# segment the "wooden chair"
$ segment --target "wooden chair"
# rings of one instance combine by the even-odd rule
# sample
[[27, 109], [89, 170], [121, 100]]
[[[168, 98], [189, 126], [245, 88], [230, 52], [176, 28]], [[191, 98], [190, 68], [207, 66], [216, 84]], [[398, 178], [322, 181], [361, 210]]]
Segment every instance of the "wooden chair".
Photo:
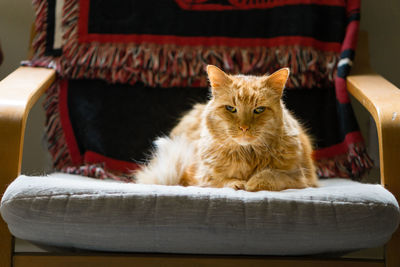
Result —
[[[385, 254], [383, 260], [351, 259], [319, 257], [226, 256], [145, 254], [87, 253], [66, 253], [62, 254], [42, 253], [14, 253], [14, 239], [8, 230], [6, 223], [0, 218], [0, 265], [17, 267], [24, 266], [127, 266], [184, 266], [188, 265], [203, 266], [298, 266], [364, 266], [369, 267], [382, 266], [393, 267], [400, 266], [400, 231], [397, 230], [385, 247]], [[381, 184], [391, 192], [400, 200], [400, 179], [396, 179], [400, 171], [400, 90], [370, 69], [368, 54], [367, 36], [362, 33], [357, 50], [356, 63], [352, 73], [347, 80], [349, 91], [372, 115], [376, 123], [379, 141], [381, 176]], [[55, 70], [39, 68], [20, 67], [0, 82], [0, 183], [1, 193], [15, 178], [20, 176], [25, 127], [30, 109], [56, 78]]]

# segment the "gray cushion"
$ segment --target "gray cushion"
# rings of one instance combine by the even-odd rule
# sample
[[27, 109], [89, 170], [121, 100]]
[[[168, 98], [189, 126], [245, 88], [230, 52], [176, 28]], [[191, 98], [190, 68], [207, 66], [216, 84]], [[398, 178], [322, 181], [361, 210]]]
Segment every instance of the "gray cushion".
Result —
[[201, 253], [212, 254], [237, 254], [292, 255], [337, 252], [379, 246], [389, 240], [399, 223], [399, 207], [392, 194], [379, 185], [364, 184], [342, 179], [333, 179], [321, 181], [321, 187], [277, 192], [262, 191], [255, 193], [228, 189], [129, 184], [112, 181], [106, 181], [64, 174], [54, 174], [46, 177], [34, 177], [20, 176], [8, 187], [1, 201], [1, 214], [7, 223], [12, 234], [17, 237], [39, 243], [51, 245], [96, 250], [130, 252]]

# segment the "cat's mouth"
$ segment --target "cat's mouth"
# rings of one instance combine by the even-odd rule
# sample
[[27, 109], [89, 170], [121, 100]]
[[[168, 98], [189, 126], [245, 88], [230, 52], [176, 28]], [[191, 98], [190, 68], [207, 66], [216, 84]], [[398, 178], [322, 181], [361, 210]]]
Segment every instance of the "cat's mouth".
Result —
[[244, 135], [240, 136], [233, 138], [235, 141], [236, 142], [240, 145], [250, 145], [256, 138], [253, 136], [247, 135]]

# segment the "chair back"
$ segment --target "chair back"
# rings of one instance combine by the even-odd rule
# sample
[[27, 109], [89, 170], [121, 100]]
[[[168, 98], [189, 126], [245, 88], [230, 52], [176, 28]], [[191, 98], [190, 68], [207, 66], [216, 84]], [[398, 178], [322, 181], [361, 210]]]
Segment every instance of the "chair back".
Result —
[[35, 24], [37, 34], [33, 43], [34, 55], [27, 65], [51, 67], [57, 70], [59, 79], [48, 92], [45, 107], [47, 115], [46, 134], [55, 169], [102, 178], [108, 177], [130, 181], [129, 172], [145, 161], [155, 137], [168, 134], [181, 115], [197, 102], [205, 102], [208, 98], [208, 82], [205, 68], [207, 64], [213, 64], [232, 74], [264, 75], [283, 67], [290, 67], [291, 74], [285, 90], [284, 101], [287, 106], [309, 130], [315, 141], [314, 156], [320, 177], [349, 177], [357, 179], [373, 165], [366, 152], [347, 93], [345, 80], [351, 68], [358, 34], [360, 1], [355, 0], [347, 1], [337, 0], [315, 1], [302, 0], [249, 2], [232, 0], [218, 1], [171, 0], [167, 1], [141, 1], [135, 0], [94, 3], [88, 0], [73, 0], [57, 1], [35, 0], [36, 20]]

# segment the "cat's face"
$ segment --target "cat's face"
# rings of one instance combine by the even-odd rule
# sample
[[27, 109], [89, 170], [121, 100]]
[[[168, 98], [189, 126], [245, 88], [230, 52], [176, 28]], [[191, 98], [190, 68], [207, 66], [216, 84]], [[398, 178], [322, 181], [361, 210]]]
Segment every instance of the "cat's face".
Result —
[[263, 141], [268, 134], [273, 134], [276, 128], [281, 126], [281, 108], [280, 99], [282, 95], [282, 91], [289, 75], [289, 70], [285, 68], [278, 71], [269, 76], [264, 76], [258, 77], [254, 76], [238, 75], [231, 76], [226, 74], [215, 66], [209, 65], [207, 69], [213, 96], [209, 105], [210, 111], [207, 120], [207, 126], [211, 133], [217, 138], [228, 139], [233, 141], [240, 145], [248, 145]]

